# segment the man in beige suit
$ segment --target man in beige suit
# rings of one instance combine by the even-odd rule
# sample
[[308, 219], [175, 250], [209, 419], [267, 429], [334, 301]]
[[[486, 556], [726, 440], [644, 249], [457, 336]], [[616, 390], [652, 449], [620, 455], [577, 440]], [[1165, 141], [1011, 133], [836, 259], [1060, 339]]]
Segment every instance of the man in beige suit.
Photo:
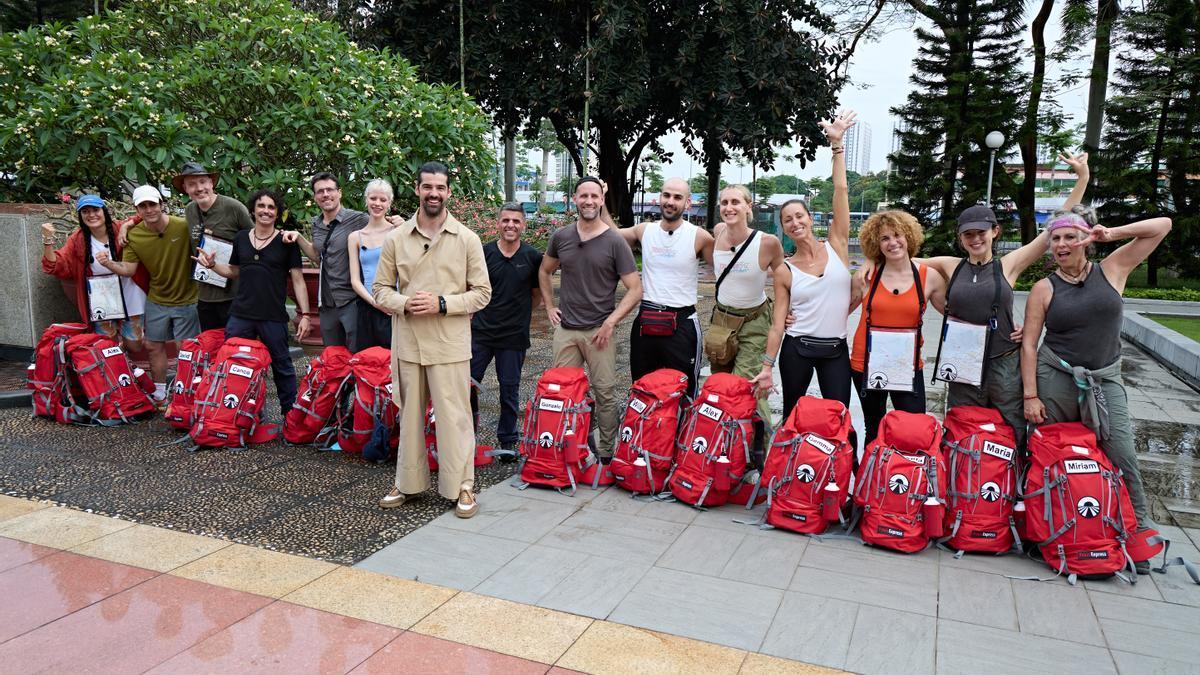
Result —
[[393, 231], [385, 240], [372, 290], [376, 302], [392, 311], [392, 364], [395, 400], [401, 411], [400, 445], [395, 488], [379, 501], [382, 508], [394, 508], [429, 488], [431, 482], [424, 445], [423, 426], [427, 402], [431, 400], [438, 423], [439, 494], [448, 499], [457, 499], [456, 516], [470, 519], [479, 509], [473, 493], [475, 441], [469, 396], [471, 346], [470, 315], [486, 307], [492, 294], [480, 238], [454, 218], [444, 207], [450, 195], [448, 168], [440, 162], [426, 162], [418, 171], [416, 191], [421, 205], [414, 217]]

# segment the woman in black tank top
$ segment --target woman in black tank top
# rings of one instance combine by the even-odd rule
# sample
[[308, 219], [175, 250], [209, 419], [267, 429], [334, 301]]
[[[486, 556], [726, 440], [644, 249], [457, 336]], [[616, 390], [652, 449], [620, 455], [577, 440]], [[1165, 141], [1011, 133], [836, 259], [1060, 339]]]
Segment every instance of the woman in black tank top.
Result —
[[[1032, 424], [1082, 421], [1096, 431], [1100, 446], [1124, 475], [1140, 528], [1151, 527], [1145, 490], [1137, 464], [1127, 397], [1120, 374], [1120, 326], [1122, 319], [1121, 297], [1129, 274], [1153, 252], [1171, 229], [1170, 218], [1154, 218], [1111, 229], [1097, 224], [1092, 209], [1078, 206], [1071, 210], [1056, 212], [1047, 224], [1051, 257], [1056, 266], [1052, 277], [1036, 282], [1027, 301], [1021, 352], [1021, 373], [1024, 386], [1024, 417]], [[1132, 239], [1099, 262], [1088, 261], [1088, 245], [1094, 242], [1111, 242]], [[1082, 390], [1075, 382], [1080, 369], [1088, 379], [1098, 383], [1102, 396], [1096, 396], [1095, 389]], [[1148, 572], [1148, 564], [1138, 563], [1138, 572]], [[1047, 330], [1044, 343], [1038, 347], [1043, 327]]]

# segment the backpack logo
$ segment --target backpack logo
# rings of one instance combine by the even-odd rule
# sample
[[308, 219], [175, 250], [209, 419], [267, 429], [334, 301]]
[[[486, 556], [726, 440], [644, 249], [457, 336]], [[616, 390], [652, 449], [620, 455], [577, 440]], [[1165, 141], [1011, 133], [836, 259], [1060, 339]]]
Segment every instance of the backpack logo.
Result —
[[957, 370], [955, 366], [947, 363], [942, 365], [938, 372], [939, 374], [939, 378], [949, 382], [954, 382], [957, 378]]
[[173, 388], [174, 388], [175, 393], [180, 394], [184, 393], [184, 384], [180, 381], [176, 381]]
[[1064, 460], [1064, 466], [1067, 473], [1072, 474], [1099, 473], [1099, 467], [1097, 462], [1093, 460], [1072, 460]]
[[706, 404], [702, 404], [699, 409], [699, 413], [715, 421], [720, 421], [722, 414], [721, 410], [713, 406]]
[[637, 398], [632, 398], [629, 403], [629, 408], [640, 414], [647, 408], [647, 404], [643, 401]]
[[971, 538], [985, 539], [989, 539], [993, 540], [997, 538], [997, 533], [993, 531], [979, 530], [973, 530], [970, 534]]
[[230, 393], [223, 397], [222, 404], [224, 408], [232, 409], [237, 408], [240, 401], [239, 397], [237, 395]]
[[307, 366], [306, 374], [311, 374], [313, 370], [313, 364], [310, 362]]
[[908, 492], [909, 486], [909, 480], [904, 474], [894, 474], [889, 479], [888, 486], [889, 491], [895, 494], [904, 494]]
[[554, 436], [549, 432], [543, 432], [539, 435], [538, 442], [539, 446], [546, 448], [551, 448], [554, 444]]
[[306, 401], [311, 401], [312, 393], [312, 389], [307, 389], [301, 394], [300, 398]]
[[1000, 497], [1001, 491], [999, 485], [994, 482], [987, 482], [981, 486], [980, 493], [981, 498], [988, 502], [996, 502]]
[[539, 409], [554, 412], [562, 412], [564, 409], [564, 402], [560, 400], [548, 399], [543, 398], [539, 400]]
[[132, 379], [129, 375], [125, 373], [121, 373], [118, 377], [118, 384], [123, 387], [132, 385]]
[[985, 441], [982, 450], [983, 453], [1000, 458], [1006, 461], [1011, 461], [1014, 455], [1014, 449], [989, 441]]
[[702, 436], [698, 436], [692, 442], [691, 447], [693, 451], [699, 454], [704, 454], [708, 448], [708, 440]]
[[122, 353], [122, 349], [118, 346], [114, 346], [102, 350], [102, 355], [107, 358], [108, 357], [112, 357], [118, 355]]
[[631, 427], [627, 426], [622, 428], [620, 435], [620, 441], [626, 443], [631, 442], [633, 434]]
[[1110, 556], [1107, 551], [1099, 550], [1095, 550], [1091, 551], [1084, 551], [1077, 554], [1077, 559], [1083, 560], [1098, 559], [1106, 559]]
[[237, 375], [247, 378], [253, 378], [253, 370], [244, 366], [236, 365], [231, 365], [229, 370], [230, 374]]
[[898, 529], [884, 526], [879, 526], [877, 529], [877, 533], [897, 538], [904, 538], [904, 532]]
[[873, 372], [868, 378], [868, 389], [883, 389], [888, 385], [889, 381], [886, 375], [882, 372]]
[[1084, 496], [1077, 503], [1077, 510], [1080, 515], [1085, 518], [1094, 518], [1100, 513], [1100, 505], [1098, 500], [1089, 496]]
[[796, 468], [796, 479], [804, 483], [811, 483], [815, 478], [815, 471], [813, 467], [807, 464], [802, 464]]

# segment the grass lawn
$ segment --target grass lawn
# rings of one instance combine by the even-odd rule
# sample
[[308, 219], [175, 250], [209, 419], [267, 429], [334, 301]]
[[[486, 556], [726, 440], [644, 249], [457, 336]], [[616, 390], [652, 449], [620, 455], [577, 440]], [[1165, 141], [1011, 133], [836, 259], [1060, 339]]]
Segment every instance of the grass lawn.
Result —
[[[1200, 279], [1184, 277], [1180, 277], [1172, 270], [1160, 268], [1158, 288], [1170, 289], [1175, 288], [1183, 288], [1200, 290]], [[1146, 264], [1144, 263], [1132, 271], [1127, 282], [1127, 287], [1136, 288], [1146, 288]]]
[[1193, 340], [1200, 342], [1200, 317], [1186, 317], [1148, 314], [1147, 317], [1166, 327], [1176, 331]]

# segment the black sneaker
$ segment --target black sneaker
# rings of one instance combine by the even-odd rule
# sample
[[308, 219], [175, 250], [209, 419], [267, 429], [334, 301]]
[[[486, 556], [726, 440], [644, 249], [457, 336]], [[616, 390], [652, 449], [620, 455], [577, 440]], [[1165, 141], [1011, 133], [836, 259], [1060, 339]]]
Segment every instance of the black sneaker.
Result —
[[519, 453], [517, 442], [505, 442], [500, 444], [498, 451], [495, 456], [501, 463], [512, 463], [516, 461]]

